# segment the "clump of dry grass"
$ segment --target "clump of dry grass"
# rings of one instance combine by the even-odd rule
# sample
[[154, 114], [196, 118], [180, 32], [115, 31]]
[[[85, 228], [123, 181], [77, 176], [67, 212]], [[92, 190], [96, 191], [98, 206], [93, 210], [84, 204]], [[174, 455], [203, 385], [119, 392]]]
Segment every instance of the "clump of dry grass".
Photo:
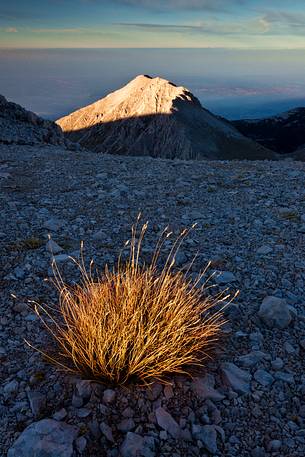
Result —
[[189, 373], [189, 367], [202, 366], [219, 337], [224, 320], [220, 311], [213, 311], [214, 305], [229, 298], [223, 294], [213, 298], [207, 295], [207, 284], [200, 285], [204, 272], [192, 281], [188, 272], [175, 271], [175, 258], [181, 243], [187, 234], [186, 229], [176, 240], [161, 270], [157, 266], [165, 242], [171, 234], [165, 229], [157, 244], [150, 264], [141, 264], [140, 258], [142, 241], [147, 228], [147, 223], [142, 227], [138, 236], [138, 222], [132, 229], [132, 237], [130, 243], [129, 259], [124, 263], [120, 257], [115, 268], [111, 271], [106, 267], [103, 273], [97, 279], [93, 279], [91, 272], [87, 273], [83, 261], [80, 267], [82, 275], [82, 282], [73, 288], [64, 283], [56, 267], [56, 284], [60, 292], [59, 313], [45, 306], [36, 305], [36, 311], [41, 317], [45, 325], [55, 339], [59, 350], [56, 357], [48, 354], [48, 359], [65, 369], [75, 371], [91, 378], [121, 384], [134, 379], [148, 384], [152, 379], [163, 380], [168, 374]]

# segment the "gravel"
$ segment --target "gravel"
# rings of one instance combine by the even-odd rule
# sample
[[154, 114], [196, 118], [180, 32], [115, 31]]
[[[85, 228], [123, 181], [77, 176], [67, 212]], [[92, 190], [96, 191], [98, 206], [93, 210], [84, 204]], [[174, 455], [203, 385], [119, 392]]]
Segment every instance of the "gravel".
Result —
[[[85, 152], [70, 152], [56, 146], [34, 146], [0, 145], [1, 252], [0, 261], [1, 308], [0, 327], [0, 455], [12, 457], [37, 456], [105, 457], [136, 456], [186, 457], [212, 455], [233, 457], [266, 456], [303, 457], [305, 445], [305, 364], [304, 360], [305, 322], [304, 299], [305, 271], [305, 234], [301, 228], [305, 211], [305, 164], [296, 162], [191, 162], [97, 155]], [[203, 371], [196, 373], [195, 379], [173, 375], [165, 387], [156, 381], [151, 389], [132, 385], [127, 388], [105, 385], [58, 370], [24, 341], [44, 350], [52, 343], [33, 309], [31, 301], [56, 306], [58, 297], [52, 283], [52, 253], [45, 248], [50, 237], [63, 251], [55, 255], [62, 275], [73, 285], [80, 277], [70, 257], [79, 258], [80, 240], [84, 240], [84, 257], [88, 264], [92, 258], [99, 269], [107, 262], [110, 267], [130, 234], [130, 227], [140, 211], [149, 223], [149, 230], [144, 245], [144, 256], [148, 258], [161, 230], [168, 225], [176, 235], [183, 228], [198, 224], [181, 247], [180, 268], [188, 267], [191, 258], [198, 253], [190, 272], [195, 275], [211, 260], [210, 274], [220, 272], [214, 293], [227, 288], [232, 292], [240, 291], [226, 317], [229, 321], [219, 348]], [[46, 423], [52, 451], [43, 455], [36, 447], [43, 443]], [[259, 312], [267, 296], [269, 301], [267, 318]]]

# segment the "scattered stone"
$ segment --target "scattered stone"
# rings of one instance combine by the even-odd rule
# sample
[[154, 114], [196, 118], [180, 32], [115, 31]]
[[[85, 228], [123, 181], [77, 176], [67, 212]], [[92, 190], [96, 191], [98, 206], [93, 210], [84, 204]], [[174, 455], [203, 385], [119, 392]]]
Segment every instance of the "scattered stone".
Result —
[[249, 368], [253, 367], [266, 358], [266, 354], [260, 351], [254, 351], [250, 353], [242, 356], [237, 357], [237, 361], [242, 367]]
[[161, 440], [167, 440], [168, 436], [166, 431], [162, 430], [161, 430], [159, 434]]
[[251, 457], [265, 457], [265, 452], [263, 448], [261, 447], [258, 447], [254, 448], [251, 452]]
[[86, 408], [81, 408], [77, 410], [77, 416], [80, 418], [85, 418], [89, 416], [92, 412], [90, 409]]
[[78, 451], [78, 452], [82, 454], [85, 450], [87, 445], [87, 441], [85, 437], [84, 436], [80, 436], [82, 437], [77, 438], [75, 442], [76, 447]]
[[297, 349], [294, 348], [290, 343], [286, 341], [284, 344], [284, 348], [287, 354], [291, 355], [296, 354], [297, 350]]
[[284, 372], [276, 372], [274, 376], [277, 381], [281, 381], [289, 384], [293, 384], [294, 382], [294, 376], [292, 374]]
[[72, 398], [72, 406], [76, 407], [74, 408], [78, 408], [82, 407], [84, 402], [83, 403], [83, 398], [79, 396], [74, 394]]
[[264, 323], [270, 328], [275, 327], [281, 329], [287, 328], [292, 320], [289, 308], [285, 300], [272, 296], [267, 296], [263, 301], [258, 314]]
[[217, 444], [217, 434], [215, 426], [211, 425], [206, 425], [202, 426], [193, 424], [192, 427], [192, 433], [194, 437], [202, 442], [204, 446], [209, 452], [213, 454], [217, 453], [218, 449]]
[[115, 399], [116, 395], [114, 390], [110, 389], [106, 389], [103, 394], [103, 402], [107, 404], [113, 403]]
[[53, 419], [58, 420], [56, 421], [60, 421], [62, 420], [67, 416], [67, 412], [65, 408], [63, 408], [53, 414]]
[[180, 427], [170, 414], [161, 407], [160, 407], [156, 409], [155, 413], [158, 425], [166, 431], [174, 438], [178, 438], [180, 435]]
[[216, 271], [214, 276], [213, 279], [215, 279], [216, 283], [220, 285], [225, 285], [234, 282], [238, 281], [237, 280], [234, 274], [230, 272], [226, 271]]
[[269, 451], [274, 452], [276, 452], [280, 450], [282, 446], [282, 442], [279, 440], [273, 440], [269, 442], [268, 447]]
[[225, 396], [214, 388], [215, 384], [215, 380], [213, 376], [209, 374], [202, 378], [197, 378], [199, 377], [194, 378], [191, 385], [194, 392], [203, 400], [209, 399], [213, 401], [222, 401], [225, 397]]
[[85, 400], [87, 400], [90, 398], [92, 391], [92, 384], [90, 381], [86, 380], [79, 380], [81, 381], [77, 382], [76, 387], [77, 395]]
[[231, 387], [234, 391], [241, 395], [246, 394], [250, 392], [250, 382], [252, 377], [250, 373], [246, 371], [239, 368], [232, 363], [228, 362], [222, 364], [222, 373], [225, 383]]
[[151, 401], [155, 401], [161, 394], [163, 390], [163, 388], [161, 384], [159, 383], [154, 383], [153, 385], [148, 388], [148, 397]]
[[1, 346], [0, 349], [0, 362], [4, 360], [5, 360], [7, 353], [5, 348]]
[[154, 446], [154, 442], [153, 438], [149, 437], [143, 437], [137, 434], [138, 433], [128, 432], [124, 441], [120, 449], [122, 457], [155, 457]]
[[107, 424], [104, 422], [103, 421], [100, 425], [100, 429], [102, 433], [110, 442], [114, 442], [114, 440], [111, 427]]
[[63, 263], [69, 260], [70, 260], [70, 256], [65, 254], [58, 254], [53, 256], [53, 260], [57, 263]]
[[266, 371], [262, 369], [258, 369], [254, 374], [254, 377], [256, 381], [260, 384], [265, 387], [270, 385], [274, 382], [274, 378], [271, 374]]
[[35, 391], [28, 391], [27, 393], [31, 409], [33, 414], [36, 418], [40, 416], [44, 411], [46, 406], [46, 399], [45, 395], [39, 392]]
[[135, 428], [135, 423], [133, 419], [131, 418], [127, 418], [125, 419], [124, 419], [119, 423], [117, 427], [120, 431], [125, 433], [131, 431]]
[[174, 396], [174, 392], [172, 386], [170, 385], [166, 385], [164, 388], [164, 395], [167, 400], [168, 400]]
[[5, 395], [8, 397], [16, 395], [18, 391], [19, 385], [18, 381], [14, 380], [11, 381], [5, 385], [3, 390]]
[[284, 363], [282, 359], [278, 357], [276, 359], [271, 362], [271, 367], [272, 365], [273, 370], [276, 370], [277, 371], [282, 369], [284, 365]]
[[126, 418], [132, 418], [134, 416], [134, 412], [132, 408], [128, 406], [127, 409], [126, 407], [122, 413], [122, 416]]
[[45, 419], [33, 423], [26, 428], [8, 451], [8, 457], [72, 457], [73, 453], [73, 443], [77, 436], [78, 432], [77, 428], [62, 422], [60, 422], [50, 419]]
[[63, 250], [54, 240], [50, 239], [49, 239], [46, 245], [46, 250], [54, 255], [56, 255], [63, 251]]
[[[299, 343], [302, 349], [305, 351], [305, 339], [304, 339], [299, 342]], [[1, 356], [1, 347], [0, 349], [0, 358]]]
[[100, 230], [93, 235], [93, 239], [97, 241], [105, 241], [107, 238], [104, 230]]
[[261, 247], [257, 250], [257, 254], [260, 255], [265, 255], [269, 254], [274, 250], [269, 246], [266, 245]]
[[44, 223], [43, 227], [50, 231], [54, 231], [56, 232], [62, 229], [63, 225], [64, 225], [63, 221], [60, 220], [55, 218], [53, 218], [48, 220]]

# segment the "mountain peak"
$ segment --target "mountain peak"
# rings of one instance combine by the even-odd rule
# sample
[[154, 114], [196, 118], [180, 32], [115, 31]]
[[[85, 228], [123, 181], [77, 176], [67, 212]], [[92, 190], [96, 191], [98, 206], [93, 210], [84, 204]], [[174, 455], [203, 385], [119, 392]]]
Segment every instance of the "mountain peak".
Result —
[[189, 90], [182, 86], [177, 86], [164, 78], [145, 75], [138, 75], [123, 87], [92, 104], [76, 111], [65, 117], [61, 118], [57, 122], [69, 138], [74, 141], [78, 141], [84, 146], [97, 152], [132, 155], [150, 155], [155, 157], [189, 159], [218, 158], [272, 158], [272, 153], [244, 137], [230, 124], [218, 118], [202, 107], [199, 101]]

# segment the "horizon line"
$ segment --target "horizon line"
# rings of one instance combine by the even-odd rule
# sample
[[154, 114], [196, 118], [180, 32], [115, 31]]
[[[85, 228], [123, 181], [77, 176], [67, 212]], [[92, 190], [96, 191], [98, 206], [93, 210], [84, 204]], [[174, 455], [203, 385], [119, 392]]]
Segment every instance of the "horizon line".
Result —
[[206, 50], [226, 50], [255, 51], [305, 51], [305, 47], [271, 48], [247, 47], [228, 47], [214, 46], [180, 47], [116, 47], [55, 47], [49, 46], [51, 47], [9, 47], [4, 47], [0, 46], [0, 50], [65, 50], [128, 50], [143, 50], [147, 49], [156, 50]]

